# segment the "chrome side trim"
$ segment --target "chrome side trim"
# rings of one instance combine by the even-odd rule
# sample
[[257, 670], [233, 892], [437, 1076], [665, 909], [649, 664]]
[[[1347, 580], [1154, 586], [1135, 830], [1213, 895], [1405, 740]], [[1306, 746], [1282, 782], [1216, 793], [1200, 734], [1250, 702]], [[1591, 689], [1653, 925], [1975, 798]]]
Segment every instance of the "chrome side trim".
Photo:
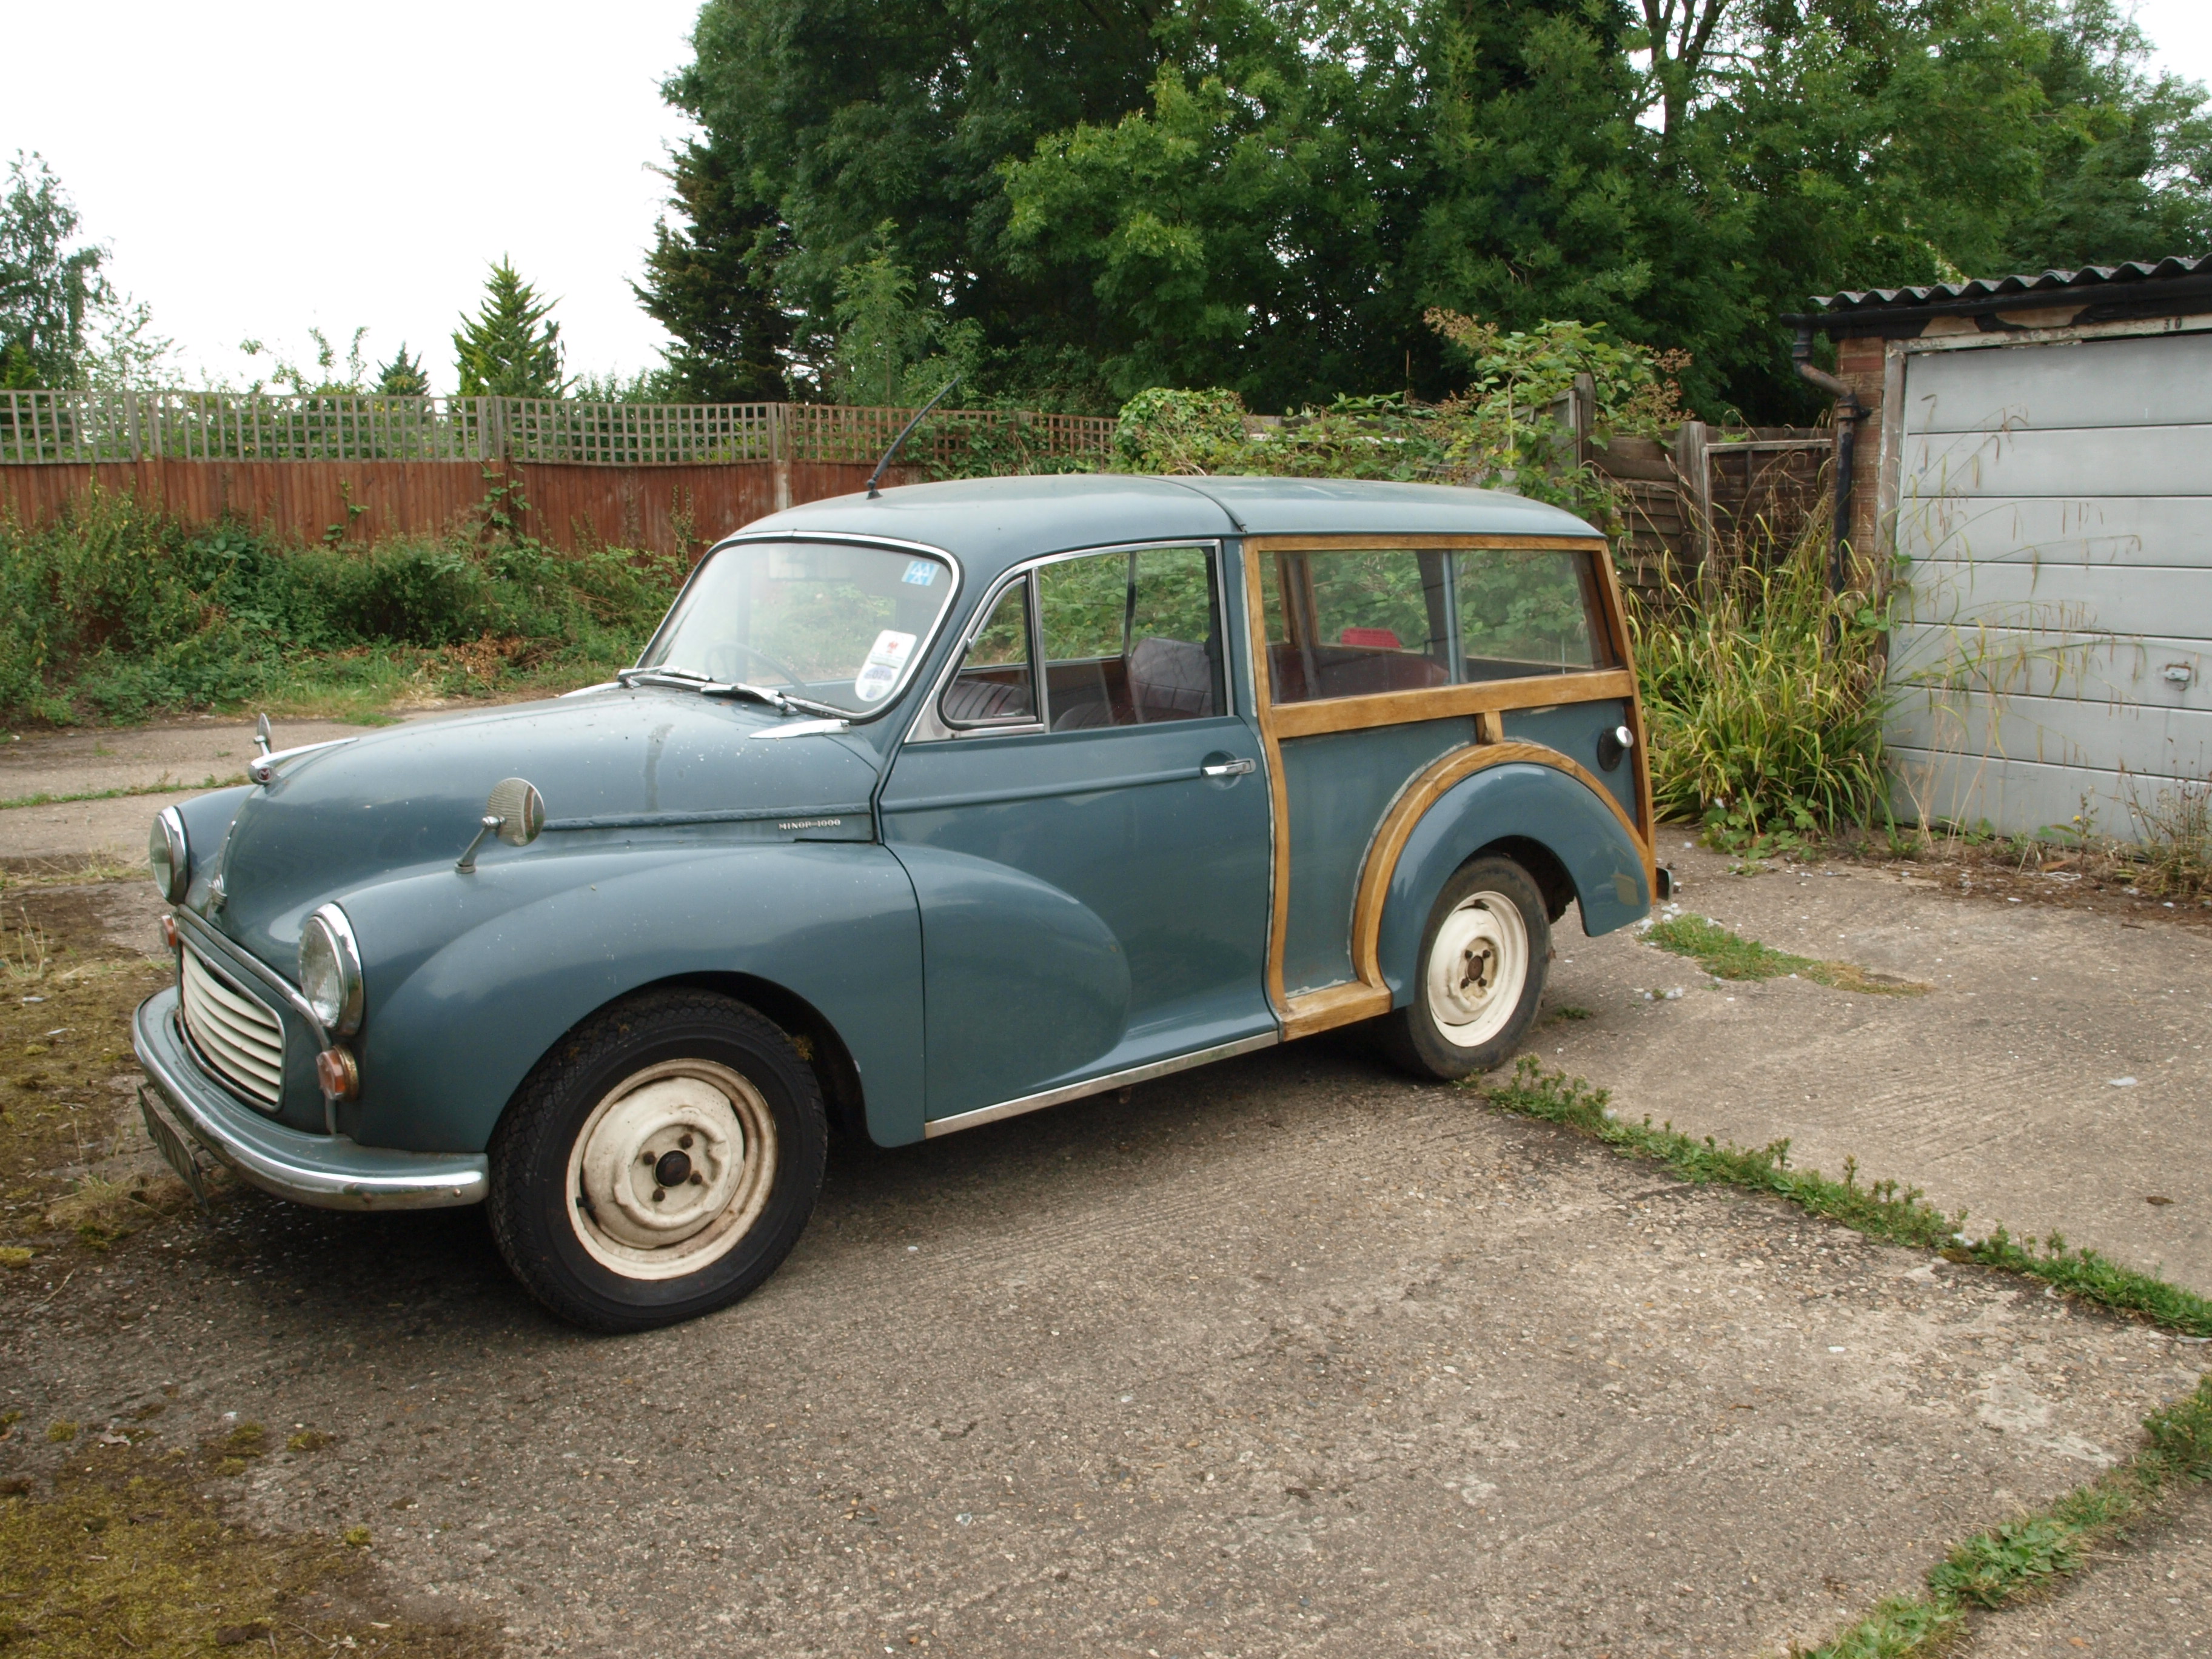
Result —
[[311, 1135], [260, 1118], [208, 1083], [176, 1034], [177, 992], [170, 987], [140, 1005], [134, 1018], [134, 1049], [164, 1108], [188, 1135], [249, 1183], [276, 1195], [316, 1207], [356, 1211], [459, 1206], [482, 1201], [489, 1189], [488, 1160], [483, 1154], [424, 1154], [363, 1147], [344, 1137]]
[[926, 1122], [925, 1139], [930, 1139], [1135, 1084], [1278, 1045], [1282, 1040], [1279, 1032], [1271, 1031], [970, 1111]]

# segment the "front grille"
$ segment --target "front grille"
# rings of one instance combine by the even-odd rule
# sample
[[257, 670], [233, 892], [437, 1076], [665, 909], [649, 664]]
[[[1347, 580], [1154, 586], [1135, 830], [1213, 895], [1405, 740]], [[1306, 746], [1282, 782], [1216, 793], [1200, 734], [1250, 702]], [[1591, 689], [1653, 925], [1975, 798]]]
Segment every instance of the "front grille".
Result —
[[189, 943], [182, 951], [181, 999], [185, 1028], [202, 1059], [228, 1083], [249, 1097], [273, 1109], [280, 1103], [283, 1075], [283, 1027], [279, 1016], [256, 998], [241, 992], [211, 972]]

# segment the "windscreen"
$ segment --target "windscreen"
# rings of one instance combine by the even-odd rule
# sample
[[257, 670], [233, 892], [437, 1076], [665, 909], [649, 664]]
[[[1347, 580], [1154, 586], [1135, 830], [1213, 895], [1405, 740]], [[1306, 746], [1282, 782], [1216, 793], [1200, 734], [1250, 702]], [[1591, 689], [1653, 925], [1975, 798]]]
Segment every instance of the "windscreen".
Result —
[[731, 544], [715, 551], [695, 578], [638, 666], [688, 671], [724, 683], [743, 682], [793, 693], [864, 716], [881, 708], [899, 690], [949, 600], [954, 583], [950, 566], [935, 557], [855, 545], [764, 541]]

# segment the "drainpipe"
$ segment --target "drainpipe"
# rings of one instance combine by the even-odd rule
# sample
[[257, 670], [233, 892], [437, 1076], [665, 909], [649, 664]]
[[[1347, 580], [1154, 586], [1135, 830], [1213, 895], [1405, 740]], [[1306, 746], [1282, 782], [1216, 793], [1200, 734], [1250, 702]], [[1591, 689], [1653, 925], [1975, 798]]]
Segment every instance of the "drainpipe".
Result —
[[1814, 319], [1808, 317], [1785, 318], [1796, 325], [1791, 352], [1793, 364], [1799, 377], [1827, 392], [1835, 398], [1834, 418], [1837, 422], [1835, 489], [1830, 578], [1831, 592], [1840, 593], [1845, 586], [1845, 548], [1853, 477], [1856, 431], [1863, 412], [1856, 392], [1844, 382], [1812, 362]]

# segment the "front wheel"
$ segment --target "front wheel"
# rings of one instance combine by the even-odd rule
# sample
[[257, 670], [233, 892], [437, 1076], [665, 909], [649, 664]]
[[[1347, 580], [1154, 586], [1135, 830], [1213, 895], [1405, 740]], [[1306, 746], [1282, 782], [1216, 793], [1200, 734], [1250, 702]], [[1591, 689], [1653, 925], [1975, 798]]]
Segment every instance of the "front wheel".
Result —
[[795, 1243], [817, 1201], [826, 1158], [827, 1124], [817, 1080], [784, 1032], [742, 1004], [704, 990], [652, 992], [600, 1012], [563, 1040], [525, 1082], [493, 1136], [488, 1209], [495, 1242], [512, 1270], [548, 1309], [581, 1326], [606, 1332], [644, 1329], [690, 1318], [738, 1300], [769, 1276]]
[[1417, 1075], [1454, 1080], [1494, 1069], [1511, 1055], [1533, 1022], [1541, 994], [1551, 950], [1547, 907], [1540, 891], [1522, 866], [1507, 858], [1485, 858], [1470, 861], [1454, 874], [1437, 898], [1424, 934], [1409, 1006], [1384, 1017], [1379, 1028], [1383, 1047], [1395, 1062]]

